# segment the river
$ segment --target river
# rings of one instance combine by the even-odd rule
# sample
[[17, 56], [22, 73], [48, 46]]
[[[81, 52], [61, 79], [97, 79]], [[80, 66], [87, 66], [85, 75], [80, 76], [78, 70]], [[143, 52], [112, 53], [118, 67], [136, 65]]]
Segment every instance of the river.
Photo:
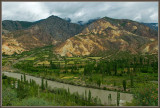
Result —
[[[87, 95], [89, 90], [90, 90], [92, 95], [92, 97], [98, 97], [101, 101], [102, 104], [107, 105], [110, 103], [112, 104], [116, 104], [117, 102], [117, 92], [113, 91], [103, 90], [92, 88], [78, 86], [67, 84], [62, 83], [54, 81], [48, 80], [47, 79], [48, 83], [48, 87], [49, 86], [52, 88], [61, 88], [68, 89], [68, 87], [71, 93], [77, 92], [81, 95], [86, 93], [84, 92], [87, 91]], [[133, 95], [128, 93], [120, 93], [120, 106], [124, 106], [122, 105], [126, 102], [131, 102], [132, 98], [133, 100]], [[24, 74], [9, 72], [1, 72], [7, 76], [19, 79], [21, 79], [21, 75], [22, 75]], [[26, 79], [28, 80], [32, 79], [36, 81], [37, 84], [41, 85], [41, 78], [33, 77], [35, 76], [26, 75]], [[108, 97], [110, 93], [111, 95], [111, 100], [113, 101], [109, 102], [108, 100]]]

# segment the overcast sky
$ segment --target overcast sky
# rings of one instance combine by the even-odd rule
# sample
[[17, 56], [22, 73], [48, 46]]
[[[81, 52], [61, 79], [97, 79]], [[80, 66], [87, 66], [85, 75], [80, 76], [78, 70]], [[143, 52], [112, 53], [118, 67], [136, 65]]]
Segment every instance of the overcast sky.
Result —
[[107, 16], [112, 18], [121, 19], [129, 19], [141, 22], [152, 23], [157, 23], [158, 21], [158, 2], [2, 2], [2, 20], [10, 20], [29, 21], [36, 21], [42, 19], [44, 19], [52, 15], [58, 16], [62, 18], [71, 18], [72, 22], [82, 21], [86, 22], [90, 19]]

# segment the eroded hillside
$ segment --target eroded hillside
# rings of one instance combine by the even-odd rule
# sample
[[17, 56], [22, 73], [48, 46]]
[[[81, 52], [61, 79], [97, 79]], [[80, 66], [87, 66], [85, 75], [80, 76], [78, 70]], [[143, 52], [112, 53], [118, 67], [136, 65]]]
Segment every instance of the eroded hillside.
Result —
[[148, 27], [136, 22], [128, 20], [117, 20], [106, 17], [101, 19], [100, 19], [92, 23], [82, 30], [82, 32], [67, 40], [56, 48], [55, 51], [56, 53], [61, 55], [62, 56], [84, 55], [88, 55], [96, 52], [103, 51], [111, 50], [128, 51], [132, 53], [147, 53], [145, 52], [152, 53], [157, 53], [158, 51], [158, 43], [157, 38], [158, 40], [158, 35], [156, 31], [152, 30]]

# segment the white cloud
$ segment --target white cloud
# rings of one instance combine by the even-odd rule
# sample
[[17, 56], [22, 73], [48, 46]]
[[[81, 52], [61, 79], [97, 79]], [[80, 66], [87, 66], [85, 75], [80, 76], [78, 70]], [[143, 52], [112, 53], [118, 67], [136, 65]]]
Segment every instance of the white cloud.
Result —
[[51, 15], [55, 15], [64, 18], [68, 17], [71, 18], [72, 22], [83, 21], [85, 22], [89, 20], [94, 18], [107, 16], [110, 17], [120, 19], [129, 19], [141, 22], [147, 22], [149, 23], [154, 22], [158, 22], [158, 2], [2, 2], [2, 19], [5, 20], [13, 20], [34, 21], [46, 18], [50, 16]]

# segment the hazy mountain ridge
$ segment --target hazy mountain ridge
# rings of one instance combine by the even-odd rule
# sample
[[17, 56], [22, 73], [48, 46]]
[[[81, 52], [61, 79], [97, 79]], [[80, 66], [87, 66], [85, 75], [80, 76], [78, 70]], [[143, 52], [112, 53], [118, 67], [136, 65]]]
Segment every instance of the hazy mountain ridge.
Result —
[[22, 21], [15, 21], [9, 20], [6, 20], [2, 21], [2, 28], [5, 30], [11, 31], [20, 30], [28, 28], [33, 25], [37, 23], [36, 22], [32, 22]]
[[158, 30], [158, 23], [141, 23], [151, 28], [152, 29], [156, 30], [157, 32]]

